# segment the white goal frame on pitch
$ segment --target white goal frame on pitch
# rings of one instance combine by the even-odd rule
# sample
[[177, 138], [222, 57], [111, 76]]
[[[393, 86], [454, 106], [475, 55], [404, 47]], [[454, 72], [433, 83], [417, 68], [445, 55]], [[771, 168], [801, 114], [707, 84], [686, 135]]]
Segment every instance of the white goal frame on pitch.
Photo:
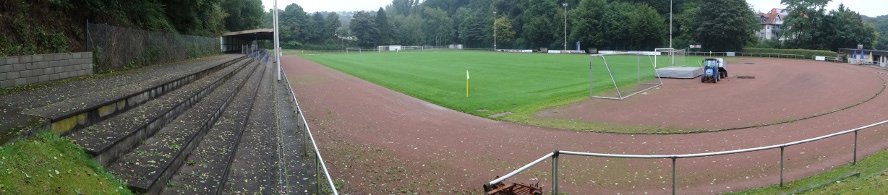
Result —
[[[668, 53], [669, 58], [671, 59], [671, 63], [670, 66], [672, 66], [676, 65], [675, 62], [675, 54], [678, 52], [683, 52], [685, 53], [684, 58], [685, 64], [681, 64], [681, 66], [687, 66], [687, 50], [683, 49], [665, 48], [656, 48], [655, 47], [654, 52], [660, 53], [664, 53], [662, 52]], [[654, 58], [654, 67], [657, 68], [658, 64], [657, 65], [658, 60], [657, 59], [659, 55], [655, 55]]]
[[[651, 56], [656, 56], [655, 52], [623, 52], [621, 53], [597, 54], [590, 55], [589, 64], [589, 92], [590, 96], [594, 98], [618, 100], [622, 100], [628, 98], [632, 96], [649, 90], [663, 85], [663, 81], [659, 76], [655, 69], [656, 69], [655, 65], [652, 63], [653, 68], [655, 77], [657, 82], [655, 83], [642, 83], [640, 77], [641, 57], [646, 55], [650, 59]], [[636, 77], [637, 79], [637, 84], [642, 84], [653, 85], [646, 88], [638, 91], [630, 92], [626, 95], [623, 94], [615, 80], [614, 76], [610, 67], [605, 58], [606, 55], [633, 55], [637, 56], [637, 73]], [[617, 97], [601, 96], [595, 96], [593, 90], [594, 90], [593, 71], [593, 62], [595, 58], [600, 58], [604, 64], [610, 78], [615, 89], [617, 93]]]

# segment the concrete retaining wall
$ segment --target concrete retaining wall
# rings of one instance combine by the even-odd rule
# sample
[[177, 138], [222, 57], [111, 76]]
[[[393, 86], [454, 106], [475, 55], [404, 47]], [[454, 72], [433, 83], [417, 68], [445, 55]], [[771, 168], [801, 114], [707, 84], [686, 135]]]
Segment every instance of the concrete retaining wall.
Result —
[[0, 58], [0, 87], [12, 87], [39, 83], [89, 75], [93, 75], [93, 60], [91, 52], [81, 52], [79, 53], [62, 53], [44, 54], [24, 56], [13, 56]]

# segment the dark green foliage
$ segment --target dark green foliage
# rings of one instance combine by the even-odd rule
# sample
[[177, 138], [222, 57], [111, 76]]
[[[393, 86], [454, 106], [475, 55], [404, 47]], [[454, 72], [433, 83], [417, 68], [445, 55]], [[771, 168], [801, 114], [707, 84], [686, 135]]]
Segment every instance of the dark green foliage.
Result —
[[350, 26], [353, 35], [357, 37], [357, 42], [359, 46], [368, 48], [377, 46], [379, 42], [378, 38], [380, 32], [377, 26], [376, 22], [375, 17], [368, 12], [360, 11], [355, 14]]
[[87, 51], [84, 26], [86, 22], [161, 32], [169, 32], [205, 36], [218, 36], [225, 31], [252, 29], [259, 25], [262, 14], [262, 5], [260, 0], [191, 0], [187, 1], [171, 0], [132, 0], [128, 1], [114, 0], [7, 0], [0, 2], [0, 39], [0, 56], [11, 55], [23, 55], [41, 53]]
[[280, 37], [281, 47], [286, 48], [296, 48], [301, 46], [307, 41], [305, 35], [309, 22], [309, 16], [304, 12], [302, 7], [296, 4], [290, 4], [283, 10], [279, 11], [278, 16], [280, 32]]
[[884, 18], [886, 19], [880, 19], [873, 24], [875, 28], [879, 34], [875, 48], [881, 50], [888, 50], [888, 18]]
[[696, 22], [689, 25], [689, 32], [696, 41], [703, 46], [705, 50], [718, 51], [736, 51], [741, 49], [752, 37], [753, 31], [757, 28], [754, 14], [747, 4], [745, 0], [712, 0], [702, 2], [694, 18]]
[[225, 30], [230, 31], [237, 31], [253, 29], [259, 27], [261, 23], [260, 21], [265, 15], [262, 8], [262, 2], [257, 0], [223, 0], [222, 7], [227, 17], [224, 18]]
[[[789, 18], [784, 26], [797, 25], [796, 31], [784, 31], [784, 36], [799, 37], [784, 44], [770, 40], [759, 41], [754, 33], [762, 27], [755, 18], [755, 13], [744, 0], [674, 0], [670, 9], [670, 1], [652, 0], [418, 0], [392, 0], [391, 4], [374, 11], [355, 14], [365, 18], [355, 17], [353, 21], [350, 14], [339, 17], [342, 25], [349, 28], [339, 28], [330, 34], [329, 27], [316, 27], [325, 34], [356, 35], [360, 47], [371, 48], [380, 45], [396, 44], [401, 45], [434, 45], [461, 44], [470, 48], [491, 48], [496, 33], [497, 48], [522, 49], [536, 49], [542, 47], [561, 50], [565, 41], [565, 18], [566, 14], [568, 48], [573, 49], [573, 44], [579, 41], [584, 48], [620, 50], [649, 50], [660, 47], [684, 48], [692, 44], [702, 44], [705, 50], [722, 51], [738, 51], [747, 46], [786, 48], [835, 49], [841, 47], [851, 47], [861, 42], [867, 47], [888, 47], [888, 22], [881, 22], [879, 18], [862, 20], [858, 14], [844, 8], [826, 13], [821, 5], [825, 0], [787, 0], [788, 3], [802, 3], [794, 8], [807, 15], [820, 17], [809, 21]], [[284, 42], [303, 43], [300, 37], [316, 37], [316, 32], [301, 31], [294, 34], [304, 33]], [[345, 44], [318, 37], [319, 41], [310, 42], [315, 45]], [[672, 27], [673, 42], [670, 46], [670, 12], [674, 12]], [[303, 16], [316, 22], [321, 20], [318, 14]], [[297, 26], [310, 25], [311, 21], [286, 25]], [[567, 3], [566, 10], [562, 3]]]
[[856, 48], [857, 44], [862, 44], [867, 48], [874, 48], [878, 46], [877, 42], [880, 36], [877, 32], [876, 27], [870, 24], [864, 23], [860, 15], [846, 8], [841, 4], [837, 10], [826, 11], [825, 7], [829, 1], [827, 0], [783, 0], [782, 3], [787, 5], [787, 8], [795, 11], [790, 12], [781, 30], [783, 36], [789, 38], [783, 47], [825, 50], [831, 50], [835, 51], [840, 48]]
[[396, 31], [394, 26], [389, 20], [389, 18], [383, 8], [379, 8], [379, 9], [376, 13], [376, 23], [380, 33], [378, 38], [381, 44], [385, 45], [388, 44], [396, 44], [395, 38], [399, 36], [397, 31]]

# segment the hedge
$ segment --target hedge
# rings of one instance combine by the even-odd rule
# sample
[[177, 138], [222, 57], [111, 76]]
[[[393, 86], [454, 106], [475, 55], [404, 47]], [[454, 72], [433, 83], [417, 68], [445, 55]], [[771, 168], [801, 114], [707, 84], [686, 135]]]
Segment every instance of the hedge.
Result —
[[747, 54], [752, 53], [766, 53], [787, 54], [791, 54], [804, 55], [806, 59], [811, 59], [815, 56], [822, 56], [833, 57], [837, 56], [837, 53], [833, 51], [823, 50], [818, 50], [796, 49], [785, 49], [763, 48], [743, 48], [742, 52]]

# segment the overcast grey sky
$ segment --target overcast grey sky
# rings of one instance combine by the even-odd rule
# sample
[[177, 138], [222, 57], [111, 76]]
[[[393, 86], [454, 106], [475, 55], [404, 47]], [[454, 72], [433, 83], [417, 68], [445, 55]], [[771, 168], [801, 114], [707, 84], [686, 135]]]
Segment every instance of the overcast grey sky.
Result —
[[[284, 9], [285, 6], [294, 3], [300, 5], [306, 12], [327, 11], [344, 11], [377, 10], [381, 7], [383, 7], [392, 2], [392, 0], [278, 0], [277, 2], [280, 9]], [[828, 10], [836, 9], [839, 3], [843, 3], [852, 10], [858, 12], [863, 15], [874, 17], [882, 15], [888, 15], [888, 11], [885, 7], [888, 3], [884, 0], [832, 0], [827, 7]], [[786, 6], [780, 4], [780, 0], [747, 0], [753, 7], [756, 11], [766, 12], [773, 8], [783, 8]], [[271, 9], [274, 4], [274, 0], [262, 0], [266, 10]]]

